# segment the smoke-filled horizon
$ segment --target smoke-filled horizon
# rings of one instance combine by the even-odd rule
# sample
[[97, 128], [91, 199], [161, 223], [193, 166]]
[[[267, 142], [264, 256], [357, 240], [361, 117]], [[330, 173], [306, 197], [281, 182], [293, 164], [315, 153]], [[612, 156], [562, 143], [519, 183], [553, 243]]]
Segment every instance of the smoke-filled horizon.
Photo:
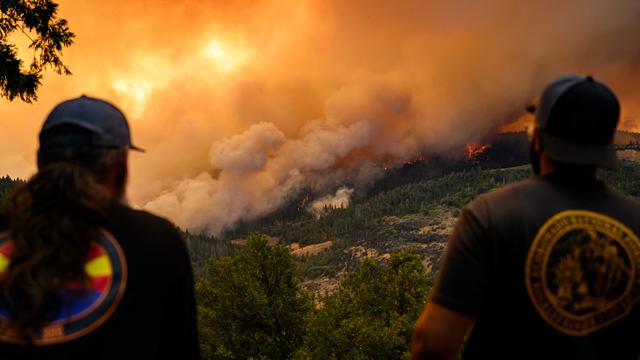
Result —
[[46, 76], [38, 104], [0, 103], [0, 119], [4, 135], [14, 140], [0, 144], [0, 172], [24, 177], [32, 172], [38, 126], [56, 102], [85, 93], [114, 101], [126, 112], [132, 124], [134, 141], [148, 150], [144, 155], [132, 154], [129, 197], [132, 204], [171, 218], [182, 228], [216, 234], [241, 220], [249, 220], [268, 214], [304, 189], [314, 189], [320, 199], [329, 199], [344, 184], [364, 188], [380, 174], [383, 166], [398, 165], [417, 156], [456, 148], [480, 138], [495, 127], [522, 116], [523, 107], [552, 79], [565, 73], [588, 73], [608, 83], [619, 95], [623, 107], [622, 128], [629, 130], [639, 129], [640, 31], [640, 3], [633, 0], [581, 0], [516, 2], [504, 0], [468, 1], [299, 0], [209, 1], [100, 1], [60, 0], [60, 11], [77, 35], [77, 42], [65, 52], [64, 59], [75, 73], [72, 77]]

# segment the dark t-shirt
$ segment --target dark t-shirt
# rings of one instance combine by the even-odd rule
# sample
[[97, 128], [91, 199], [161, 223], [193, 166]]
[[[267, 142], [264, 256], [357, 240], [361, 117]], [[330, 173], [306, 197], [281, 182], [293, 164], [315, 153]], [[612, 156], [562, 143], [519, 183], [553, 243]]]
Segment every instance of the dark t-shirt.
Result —
[[463, 358], [470, 359], [637, 359], [640, 352], [640, 267], [640, 203], [616, 193], [599, 181], [578, 179], [569, 174], [554, 174], [544, 177], [535, 177], [480, 196], [463, 209], [448, 244], [431, 301], [477, 319], [463, 353]]
[[[192, 271], [186, 247], [175, 227], [167, 221], [148, 213], [114, 203], [108, 208], [105, 228], [115, 241], [115, 247], [106, 240], [96, 246], [92, 267], [87, 267], [91, 279], [98, 287], [102, 274], [108, 273], [107, 287], [121, 281], [124, 285], [113, 290], [113, 295], [108, 294], [96, 297], [109, 304], [98, 316], [85, 315], [102, 310], [100, 301], [94, 301], [98, 305], [74, 304], [89, 309], [77, 315], [78, 321], [67, 328], [67, 339], [56, 337], [56, 331], [49, 331], [53, 344], [35, 346], [27, 348], [0, 340], [0, 359], [196, 359], [200, 357], [196, 326]], [[122, 266], [118, 265], [120, 255], [124, 260]], [[118, 289], [123, 291], [118, 299]], [[58, 336], [65, 331], [60, 330]]]

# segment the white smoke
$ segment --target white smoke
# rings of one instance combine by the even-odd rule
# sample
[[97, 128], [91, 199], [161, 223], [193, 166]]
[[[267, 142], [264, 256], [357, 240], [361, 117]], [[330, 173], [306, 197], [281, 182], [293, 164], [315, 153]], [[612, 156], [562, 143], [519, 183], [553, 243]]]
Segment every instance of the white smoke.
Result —
[[[213, 168], [218, 171], [217, 178], [208, 173], [202, 173], [194, 178], [177, 182], [170, 191], [165, 192], [145, 205], [146, 209], [168, 216], [180, 227], [217, 234], [240, 220], [254, 219], [267, 214], [281, 206], [304, 187], [323, 189], [330, 178], [335, 184], [350, 179], [362, 184], [371, 179], [376, 173], [371, 166], [362, 166], [358, 159], [347, 160], [355, 152], [361, 152], [361, 157], [374, 158], [386, 155], [398, 161], [416, 152], [418, 148], [409, 146], [412, 142], [405, 139], [408, 134], [403, 131], [387, 131], [387, 128], [397, 127], [410, 119], [410, 103], [404, 94], [387, 93], [388, 99], [381, 98], [382, 94], [376, 91], [376, 96], [361, 99], [372, 103], [362, 105], [370, 109], [366, 117], [355, 116], [342, 106], [353, 106], [352, 102], [334, 103], [329, 120], [312, 122], [303, 127], [298, 139], [288, 139], [271, 123], [260, 123], [253, 125], [243, 133], [214, 143], [211, 148], [210, 159]], [[385, 100], [385, 107], [375, 103], [381, 99]]]
[[351, 197], [354, 191], [355, 190], [346, 187], [342, 187], [336, 191], [335, 195], [328, 195], [318, 199], [312, 202], [309, 206], [309, 211], [317, 218], [321, 217], [325, 213], [327, 209], [336, 208], [345, 208], [349, 206], [351, 201]]
[[276, 128], [273, 124], [262, 122], [252, 126], [247, 132], [240, 135], [236, 135], [230, 138], [215, 142], [212, 146], [210, 152], [210, 161], [212, 166], [216, 169], [237, 172], [250, 172], [262, 169], [266, 164], [269, 153], [279, 148], [286, 140], [284, 134]]

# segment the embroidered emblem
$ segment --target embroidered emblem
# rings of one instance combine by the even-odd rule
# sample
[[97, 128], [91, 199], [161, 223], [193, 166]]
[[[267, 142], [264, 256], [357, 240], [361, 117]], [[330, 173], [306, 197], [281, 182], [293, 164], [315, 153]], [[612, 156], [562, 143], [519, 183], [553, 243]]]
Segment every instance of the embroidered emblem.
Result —
[[[127, 277], [127, 268], [123, 252], [119, 245], [107, 231], [101, 231], [97, 241], [92, 243], [85, 262], [85, 269], [89, 281], [88, 286], [73, 282], [69, 282], [59, 289], [58, 293], [61, 305], [59, 310], [50, 322], [41, 329], [34, 340], [34, 345], [49, 345], [62, 343], [75, 339], [92, 331], [101, 325], [110, 317], [117, 307], [125, 290]], [[0, 279], [9, 265], [13, 248], [12, 242], [0, 236]], [[11, 329], [6, 329], [5, 333], [0, 333], [0, 341], [15, 343], [22, 342]], [[0, 319], [8, 320], [10, 315], [5, 305], [0, 298]]]
[[635, 234], [623, 224], [612, 218], [595, 212], [576, 210], [569, 210], [555, 215], [542, 226], [535, 238], [529, 251], [525, 272], [527, 290], [530, 298], [541, 316], [554, 328], [568, 335], [583, 336], [603, 328], [625, 317], [640, 299], [640, 242]]

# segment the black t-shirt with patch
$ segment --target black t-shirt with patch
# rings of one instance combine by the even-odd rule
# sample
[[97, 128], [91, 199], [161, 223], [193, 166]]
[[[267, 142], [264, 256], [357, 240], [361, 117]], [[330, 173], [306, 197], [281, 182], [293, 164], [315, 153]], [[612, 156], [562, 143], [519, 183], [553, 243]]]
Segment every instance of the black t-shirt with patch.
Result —
[[450, 309], [475, 317], [476, 322], [463, 352], [464, 359], [494, 359], [498, 358], [521, 359], [638, 359], [640, 352], [640, 267], [640, 203], [612, 191], [598, 180], [585, 181], [569, 174], [558, 173], [543, 177], [535, 177], [480, 196], [463, 209], [448, 244], [431, 300]]
[[[100, 326], [95, 327], [89, 332], [72, 340], [59, 342], [51, 345], [40, 345], [27, 348], [0, 341], [0, 359], [11, 359], [200, 359], [196, 324], [192, 269], [185, 245], [175, 227], [167, 221], [151, 214], [114, 203], [108, 208], [106, 229], [117, 242], [125, 259], [126, 286], [118, 303]], [[81, 325], [91, 329], [91, 324]]]

